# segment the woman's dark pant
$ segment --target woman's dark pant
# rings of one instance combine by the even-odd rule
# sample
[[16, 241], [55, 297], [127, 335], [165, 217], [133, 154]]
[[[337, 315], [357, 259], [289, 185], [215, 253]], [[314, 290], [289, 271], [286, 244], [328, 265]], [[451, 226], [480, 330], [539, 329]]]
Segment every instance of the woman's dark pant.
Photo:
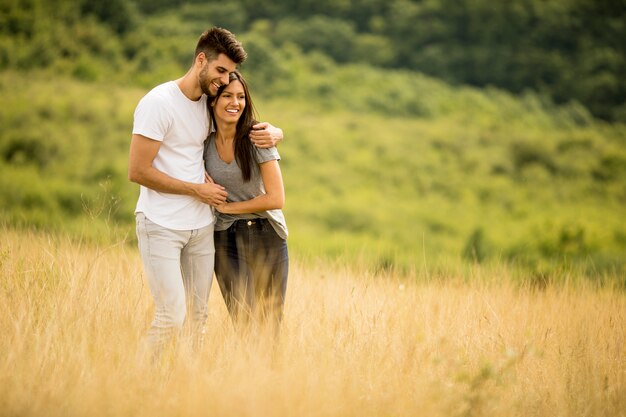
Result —
[[216, 251], [215, 264], [215, 272], [219, 286], [232, 319], [236, 322], [247, 322], [251, 319], [271, 320], [276, 324], [281, 322], [288, 277], [288, 251], [286, 241], [277, 234], [268, 220], [259, 218], [248, 220], [237, 220], [226, 231], [215, 231], [214, 238]]

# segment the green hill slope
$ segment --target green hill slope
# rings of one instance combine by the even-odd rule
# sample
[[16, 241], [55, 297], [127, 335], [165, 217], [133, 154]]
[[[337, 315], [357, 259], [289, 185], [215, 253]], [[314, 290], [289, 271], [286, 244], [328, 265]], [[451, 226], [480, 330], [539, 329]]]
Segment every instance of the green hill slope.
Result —
[[[515, 262], [542, 271], [573, 264], [581, 265], [592, 274], [624, 271], [626, 244], [626, 226], [622, 220], [626, 201], [626, 126], [597, 123], [578, 106], [556, 107], [532, 93], [518, 99], [501, 91], [454, 88], [418, 74], [377, 70], [362, 66], [336, 67], [313, 56], [294, 54], [282, 62], [286, 72], [270, 95], [263, 91], [262, 79], [252, 77], [261, 118], [283, 127], [287, 138], [280, 148], [287, 195], [286, 213], [289, 225], [291, 250], [303, 256], [328, 256], [362, 260], [380, 268], [431, 265], [441, 262]], [[134, 106], [147, 89], [54, 78], [46, 71], [39, 73], [0, 72], [0, 219], [4, 224], [65, 230], [83, 238], [104, 240], [133, 239], [133, 211], [138, 189], [126, 180], [127, 154]]]

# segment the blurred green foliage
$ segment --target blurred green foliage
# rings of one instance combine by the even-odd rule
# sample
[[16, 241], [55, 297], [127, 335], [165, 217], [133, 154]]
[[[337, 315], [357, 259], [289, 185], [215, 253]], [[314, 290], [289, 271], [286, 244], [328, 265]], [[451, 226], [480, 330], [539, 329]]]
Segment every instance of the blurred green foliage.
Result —
[[[448, 1], [263, 2], [123, 1], [107, 2], [22, 1], [0, 0], [0, 223], [67, 231], [79, 237], [101, 241], [134, 240], [133, 215], [138, 189], [126, 179], [127, 157], [134, 106], [145, 92], [158, 83], [181, 76], [190, 65], [197, 35], [215, 23], [235, 30], [250, 55], [242, 69], [250, 81], [261, 117], [283, 128], [287, 137], [280, 148], [287, 195], [286, 213], [291, 232], [290, 247], [304, 257], [346, 258], [367, 262], [380, 270], [431, 267], [448, 264], [508, 262], [530, 269], [541, 283], [556, 271], [578, 268], [595, 277], [626, 272], [626, 224], [622, 221], [626, 200], [626, 124], [598, 121], [589, 102], [555, 94], [567, 80], [580, 92], [596, 83], [566, 57], [580, 52], [580, 45], [596, 48], [594, 34], [561, 32], [574, 23], [560, 22], [558, 34], [544, 25], [572, 12], [610, 6], [600, 1], [592, 7], [582, 0], [553, 2], [517, 1], [489, 7], [481, 0], [456, 9], [447, 18], [440, 10]], [[617, 64], [604, 72], [608, 93], [620, 96], [624, 80], [616, 75], [624, 56], [616, 47], [604, 50]], [[536, 83], [523, 74], [523, 66], [531, 62], [541, 74], [543, 63], [553, 65], [557, 80]], [[603, 89], [592, 88], [613, 113], [623, 111], [623, 102], [608, 102]], [[503, 38], [497, 25], [499, 13], [505, 13], [512, 35]], [[485, 17], [485, 24], [461, 25], [473, 12]], [[531, 22], [536, 31], [531, 39], [515, 37]], [[517, 21], [514, 14], [542, 9], [541, 15]], [[533, 57], [519, 68], [505, 57]], [[464, 50], [486, 59], [469, 66]], [[609, 18], [610, 31], [622, 31], [620, 23]], [[537, 43], [550, 36], [558, 38], [541, 49]], [[411, 70], [416, 68], [436, 74], [448, 82]], [[443, 40], [466, 39], [450, 49]], [[482, 88], [458, 85], [463, 82], [493, 85]], [[464, 79], [460, 74], [484, 74], [484, 78]], [[514, 76], [518, 86], [504, 85], [507, 76]], [[516, 49], [506, 52], [510, 39], [517, 39]], [[519, 92], [515, 95], [493, 86], [499, 85]], [[561, 58], [545, 61], [547, 51]], [[493, 31], [476, 39], [479, 30]], [[446, 18], [461, 26], [451, 27]]]
[[[98, 79], [101, 64], [125, 79], [134, 76], [146, 82], [144, 73], [158, 71], [166, 60], [189, 63], [188, 43], [210, 25], [224, 26], [249, 39], [260, 39], [268, 50], [280, 50], [294, 46], [306, 53], [316, 52], [337, 63], [366, 63], [372, 66], [418, 71], [454, 84], [464, 84], [482, 87], [493, 86], [517, 93], [532, 89], [560, 104], [580, 102], [597, 118], [626, 122], [626, 3], [622, 0], [511, 0], [500, 2], [489, 0], [334, 0], [261, 2], [257, 0], [114, 0], [104, 1], [82, 0], [0, 0], [0, 68], [38, 68], [52, 65], [72, 67], [78, 77]], [[263, 70], [258, 59], [250, 65], [252, 70]]]

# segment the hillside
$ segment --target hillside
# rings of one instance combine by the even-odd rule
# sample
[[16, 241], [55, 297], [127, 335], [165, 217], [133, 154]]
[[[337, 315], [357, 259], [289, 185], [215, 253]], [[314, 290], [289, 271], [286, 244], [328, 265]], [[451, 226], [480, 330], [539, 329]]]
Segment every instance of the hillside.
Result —
[[[481, 0], [442, 15], [449, 0], [340, 3], [341, 7], [332, 2], [264, 5], [248, 15], [249, 0], [231, 1], [223, 8], [214, 3], [182, 0], [93, 2], [84, 0], [69, 3], [58, 0], [0, 1], [0, 221], [8, 226], [62, 230], [82, 240], [134, 242], [133, 211], [138, 188], [126, 180], [127, 157], [133, 110], [140, 97], [158, 83], [181, 76], [188, 67], [197, 35], [213, 23], [234, 29], [250, 55], [242, 69], [250, 81], [262, 118], [284, 128], [286, 139], [280, 147], [285, 178], [291, 251], [314, 261], [320, 257], [363, 262], [378, 269], [433, 270], [472, 263], [513, 263], [541, 279], [580, 270], [592, 277], [622, 276], [626, 268], [626, 226], [622, 220], [626, 198], [626, 124], [603, 122], [594, 115], [621, 120], [624, 52], [613, 41], [595, 30], [601, 20], [609, 33], [622, 33], [621, 8], [586, 0], [512, 2], [495, 8]], [[485, 79], [470, 81], [457, 69], [480, 69]], [[593, 101], [575, 100], [559, 93], [573, 83], [572, 95], [593, 96]], [[534, 81], [529, 78], [544, 71], [538, 61], [548, 63], [550, 79]], [[516, 48], [512, 57], [490, 44], [493, 40]], [[430, 50], [427, 24], [440, 35]], [[516, 87], [495, 75], [516, 74]], [[477, 64], [490, 57], [498, 57], [498, 64]], [[332, 16], [324, 19], [317, 14], [326, 7]], [[520, 44], [517, 32], [533, 35]], [[425, 24], [406, 26], [409, 17]], [[488, 14], [489, 25], [475, 24]], [[436, 49], [455, 53], [432, 55]], [[515, 95], [493, 85], [517, 91]], [[508, 25], [514, 15], [517, 27]], [[464, 86], [465, 81], [484, 88]], [[570, 60], [586, 64], [582, 69]]]
[[580, 102], [596, 117], [606, 120], [626, 122], [626, 49], [626, 2], [617, 0], [510, 0], [503, 2], [488, 0], [334, 0], [261, 2], [254, 0], [121, 0], [96, 1], [89, 0], [0, 0], [0, 69], [19, 69], [50, 68], [85, 79], [109, 78], [128, 79], [143, 83], [150, 79], [160, 80], [172, 68], [190, 63], [188, 43], [209, 26], [219, 25], [248, 38], [247, 45], [253, 53], [248, 66], [256, 73], [263, 73], [269, 85], [282, 75], [272, 63], [294, 47], [308, 54], [315, 53], [341, 64], [364, 64], [387, 69], [401, 69], [428, 74], [455, 85], [493, 86], [516, 93], [536, 91], [561, 104]]
[[[291, 250], [303, 257], [357, 258], [377, 268], [434, 268], [464, 259], [471, 262], [510, 262], [527, 266], [539, 276], [581, 267], [592, 276], [623, 272], [626, 228], [622, 220], [626, 194], [626, 127], [594, 121], [584, 109], [575, 106], [558, 107], [532, 93], [518, 98], [502, 91], [452, 87], [417, 73], [380, 71], [361, 66], [331, 66], [307, 56], [295, 55], [283, 65], [292, 69], [291, 75], [273, 96], [259, 95], [257, 102], [262, 118], [283, 127], [287, 138], [280, 148], [287, 195], [286, 213], [291, 232]], [[0, 189], [1, 219], [4, 224], [65, 230], [83, 238], [101, 240], [135, 239], [132, 215], [138, 188], [126, 180], [127, 154], [134, 106], [147, 89], [100, 82], [82, 82], [67, 78], [52, 78], [46, 71], [24, 75], [9, 71], [0, 74], [0, 123]]]

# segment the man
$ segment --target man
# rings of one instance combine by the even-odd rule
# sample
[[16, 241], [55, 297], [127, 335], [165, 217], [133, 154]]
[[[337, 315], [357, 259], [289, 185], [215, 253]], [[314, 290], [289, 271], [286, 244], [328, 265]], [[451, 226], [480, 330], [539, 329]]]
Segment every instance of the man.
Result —
[[[214, 97], [219, 87], [229, 83], [229, 76], [246, 58], [246, 52], [230, 31], [215, 27], [202, 34], [198, 41], [192, 66], [183, 77], [157, 86], [141, 99], [135, 111], [129, 158], [129, 180], [141, 185], [135, 213], [139, 248], [147, 279], [155, 304], [155, 316], [147, 335], [148, 343], [157, 352], [182, 329], [187, 312], [191, 314], [192, 328], [196, 336], [202, 333], [207, 318], [208, 300], [214, 265], [213, 223], [214, 217], [210, 206], [216, 206], [226, 202], [227, 192], [220, 185], [204, 181], [203, 145], [211, 126], [207, 110], [207, 97]], [[283, 131], [267, 123], [259, 123], [251, 135], [251, 140], [261, 147], [273, 146], [282, 139]]]

